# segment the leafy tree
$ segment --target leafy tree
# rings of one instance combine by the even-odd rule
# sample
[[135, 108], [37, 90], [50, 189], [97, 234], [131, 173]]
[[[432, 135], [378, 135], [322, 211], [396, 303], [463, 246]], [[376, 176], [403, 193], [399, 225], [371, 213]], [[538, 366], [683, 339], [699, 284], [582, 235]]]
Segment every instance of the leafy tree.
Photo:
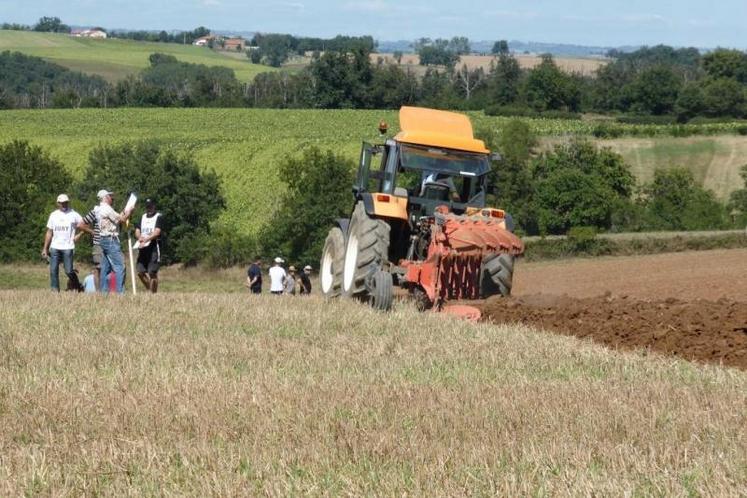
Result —
[[59, 17], [45, 17], [47, 16], [40, 18], [36, 25], [34, 26], [33, 30], [39, 32], [69, 33], [71, 30], [69, 26], [62, 23]]
[[[219, 179], [213, 171], [200, 171], [193, 158], [187, 154], [180, 154], [154, 141], [110, 145], [99, 145], [90, 152], [88, 165], [78, 190], [80, 199], [87, 199], [89, 206], [97, 203], [96, 192], [104, 187], [117, 193], [117, 203], [123, 203], [128, 192], [136, 191], [142, 199], [149, 197], [156, 201], [159, 211], [164, 214], [166, 243], [163, 249], [163, 255], [166, 261], [189, 261], [194, 253], [194, 242], [204, 234], [210, 233], [210, 225], [224, 209], [225, 204]], [[133, 220], [138, 220], [142, 212], [136, 212]]]
[[500, 159], [493, 162], [489, 180], [495, 191], [493, 202], [496, 206], [503, 208], [512, 215], [518, 226], [526, 232], [537, 232], [536, 216], [532, 211], [531, 204], [534, 188], [530, 167], [530, 162], [535, 153], [538, 142], [538, 138], [526, 121], [512, 118], [497, 134], [484, 131], [478, 131], [477, 135], [484, 140], [489, 149], [500, 154]]
[[744, 187], [731, 193], [729, 207], [730, 211], [735, 211], [739, 216], [739, 221], [743, 226], [747, 221], [747, 164], [741, 167], [740, 174], [744, 183]]
[[719, 49], [703, 56], [703, 67], [707, 74], [713, 78], [717, 79], [722, 78], [729, 78], [734, 79], [742, 83], [747, 83], [747, 54], [737, 50]]
[[447, 50], [457, 56], [464, 55], [471, 53], [471, 48], [469, 40], [467, 37], [457, 37], [452, 38], [448, 43]]
[[500, 52], [497, 63], [493, 68], [489, 76], [489, 83], [492, 100], [495, 104], [503, 106], [508, 105], [516, 101], [519, 91], [521, 72], [520, 66], [517, 60], [507, 50]]
[[566, 110], [577, 111], [580, 103], [578, 89], [570, 78], [558, 68], [550, 54], [544, 54], [540, 64], [530, 71], [524, 86], [524, 94], [527, 104], [537, 111], [556, 110]]
[[745, 111], [745, 86], [734, 79], [726, 78], [720, 78], [707, 82], [703, 89], [702, 111], [704, 115], [715, 117], [727, 116], [732, 117], [739, 117], [743, 115]]
[[685, 85], [680, 91], [675, 104], [675, 111], [680, 121], [688, 121], [702, 112], [705, 107], [704, 97], [701, 82], [692, 82]]
[[[295, 43], [294, 39], [291, 35], [279, 34], [259, 34], [254, 37], [252, 45], [256, 45], [258, 52], [261, 56], [260, 59], [264, 61], [267, 65], [274, 67], [279, 67], [287, 60], [289, 55], [293, 49]], [[252, 53], [249, 54], [251, 59]]]
[[650, 113], [656, 115], [671, 113], [674, 108], [682, 82], [681, 78], [670, 66], [655, 66], [643, 70], [627, 88], [630, 105], [630, 109], [636, 112]]
[[269, 222], [260, 232], [262, 251], [267, 256], [282, 255], [292, 261], [301, 264], [309, 264], [319, 260], [322, 247], [328, 231], [333, 225], [335, 219], [349, 214], [352, 202], [350, 192], [355, 164], [347, 159], [328, 150], [323, 151], [315, 147], [306, 148], [300, 157], [288, 157], [281, 164], [279, 170], [281, 180], [287, 185], [287, 189], [281, 200], [279, 207]]
[[61, 163], [39, 147], [31, 145], [26, 141], [13, 141], [0, 146], [0, 197], [3, 201], [0, 205], [0, 238], [3, 242], [0, 246], [0, 261], [5, 262], [17, 260], [33, 260], [39, 256], [48, 215], [55, 209], [55, 197], [63, 192], [70, 193], [72, 179]]
[[564, 233], [573, 226], [592, 226], [609, 231], [613, 226], [613, 215], [616, 210], [623, 209], [629, 202], [635, 183], [634, 177], [620, 155], [607, 148], [598, 149], [592, 143], [581, 141], [574, 141], [569, 144], [558, 145], [551, 151], [543, 154], [533, 161], [532, 174], [535, 187], [535, 197], [533, 201], [533, 208], [538, 214], [538, 224], [541, 232]]
[[452, 50], [449, 45], [449, 41], [445, 39], [437, 39], [432, 41], [428, 38], [422, 38], [414, 44], [416, 53], [419, 55], [420, 65], [442, 65], [452, 69], [459, 59], [459, 55]]
[[654, 174], [653, 181], [642, 189], [643, 195], [642, 203], [646, 214], [646, 221], [648, 228], [658, 230], [696, 230], [717, 229], [726, 228], [726, 216], [725, 207], [716, 200], [712, 192], [704, 189], [696, 184], [693, 175], [689, 170], [682, 168], [674, 168], [667, 170], [657, 170]]
[[495, 42], [492, 48], [491, 53], [495, 55], [503, 55], [509, 53], [509, 48], [507, 40], [500, 40]]
[[0, 106], [13, 108], [77, 107], [84, 104], [91, 106], [106, 106], [111, 88], [102, 78], [73, 72], [59, 65], [47, 62], [40, 58], [29, 56], [16, 52], [0, 52]]

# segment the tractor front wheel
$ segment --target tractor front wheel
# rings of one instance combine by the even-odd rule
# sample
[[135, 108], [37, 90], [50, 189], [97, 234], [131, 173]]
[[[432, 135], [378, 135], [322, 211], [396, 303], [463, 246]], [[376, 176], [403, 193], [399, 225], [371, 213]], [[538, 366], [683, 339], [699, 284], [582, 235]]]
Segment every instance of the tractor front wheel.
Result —
[[369, 288], [370, 304], [374, 309], [382, 311], [390, 311], [393, 301], [393, 281], [392, 276], [389, 272], [378, 270], [372, 276], [369, 283]]
[[343, 234], [340, 228], [334, 227], [329, 232], [324, 244], [320, 265], [320, 284], [323, 295], [329, 298], [337, 297], [341, 294], [342, 277], [345, 253], [345, 243]]

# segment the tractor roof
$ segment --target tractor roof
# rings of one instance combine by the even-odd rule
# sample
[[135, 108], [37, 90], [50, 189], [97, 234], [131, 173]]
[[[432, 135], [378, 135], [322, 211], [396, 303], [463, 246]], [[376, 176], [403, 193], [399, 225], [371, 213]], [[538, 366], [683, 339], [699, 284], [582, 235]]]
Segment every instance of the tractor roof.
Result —
[[480, 153], [490, 153], [483, 141], [474, 138], [471, 122], [466, 115], [452, 112], [423, 108], [403, 106], [400, 110], [399, 117], [401, 131], [393, 138], [400, 142]]

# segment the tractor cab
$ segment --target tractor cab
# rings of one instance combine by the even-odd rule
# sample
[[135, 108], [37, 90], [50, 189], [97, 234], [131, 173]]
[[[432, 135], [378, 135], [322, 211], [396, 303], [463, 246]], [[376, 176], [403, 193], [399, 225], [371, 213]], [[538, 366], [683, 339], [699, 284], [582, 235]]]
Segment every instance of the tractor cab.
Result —
[[[364, 144], [362, 151], [358, 179], [354, 187], [355, 197], [364, 198], [366, 193], [388, 195], [407, 200], [408, 217], [433, 216], [436, 206], [445, 205], [451, 212], [462, 214], [469, 208], [484, 208], [488, 186], [487, 178], [490, 168], [488, 154], [448, 149], [440, 147], [403, 143], [393, 140], [387, 140], [385, 144], [376, 146]], [[378, 165], [373, 161], [380, 156], [380, 160]], [[379, 196], [371, 200], [379, 203]]]

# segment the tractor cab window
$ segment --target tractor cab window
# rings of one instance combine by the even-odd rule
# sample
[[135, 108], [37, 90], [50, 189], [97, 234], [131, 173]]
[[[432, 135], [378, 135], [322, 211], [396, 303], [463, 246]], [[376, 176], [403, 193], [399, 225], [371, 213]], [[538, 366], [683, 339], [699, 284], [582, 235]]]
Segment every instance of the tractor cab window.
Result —
[[401, 161], [397, 179], [397, 186], [406, 188], [411, 195], [431, 200], [467, 203], [477, 194], [482, 185], [481, 180], [490, 168], [487, 155], [419, 146], [403, 145], [401, 149]]

